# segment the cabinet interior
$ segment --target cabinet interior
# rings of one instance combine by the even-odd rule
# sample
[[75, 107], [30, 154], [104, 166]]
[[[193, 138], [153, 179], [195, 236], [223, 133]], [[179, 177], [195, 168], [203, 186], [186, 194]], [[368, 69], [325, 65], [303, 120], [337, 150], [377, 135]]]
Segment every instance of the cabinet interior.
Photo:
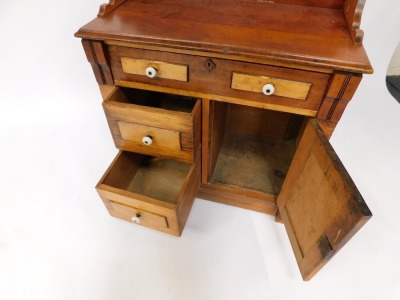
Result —
[[278, 196], [296, 149], [297, 142], [305, 122], [306, 117], [293, 114], [221, 102], [212, 101], [213, 112], [210, 116], [210, 152], [209, 173], [211, 182], [260, 192]]
[[159, 158], [138, 154], [131, 152], [122, 152], [113, 165], [103, 182], [103, 184], [122, 190], [131, 192], [155, 199], [171, 203], [176, 204], [181, 191], [191, 168], [190, 164], [168, 159]]

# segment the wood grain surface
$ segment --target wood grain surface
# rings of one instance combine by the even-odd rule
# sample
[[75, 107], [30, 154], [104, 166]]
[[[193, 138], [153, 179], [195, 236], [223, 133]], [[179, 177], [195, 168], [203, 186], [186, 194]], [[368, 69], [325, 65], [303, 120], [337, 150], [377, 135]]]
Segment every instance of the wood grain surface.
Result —
[[316, 120], [311, 120], [307, 125], [301, 140], [277, 201], [278, 207], [287, 231], [302, 275], [304, 280], [310, 280], [331, 258], [365, 223], [372, 215], [364, 200], [320, 128]]
[[[372, 69], [363, 47], [354, 43], [347, 24], [357, 24], [360, 14], [360, 9], [344, 14], [344, 1], [219, 1], [143, 0], [141, 1], [126, 1], [106, 16], [97, 18], [80, 29], [75, 35], [83, 38], [134, 42], [152, 45], [162, 45], [174, 48], [201, 50], [213, 53], [222, 53], [242, 56], [244, 60], [248, 57], [255, 57], [267, 59], [289, 61], [301, 64], [365, 73], [371, 73]], [[359, 1], [346, 1], [353, 6], [359, 8]]]

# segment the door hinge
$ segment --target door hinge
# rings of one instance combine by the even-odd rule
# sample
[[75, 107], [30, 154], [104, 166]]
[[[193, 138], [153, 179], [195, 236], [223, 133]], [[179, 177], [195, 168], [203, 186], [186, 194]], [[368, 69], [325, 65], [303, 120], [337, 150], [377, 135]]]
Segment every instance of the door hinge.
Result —
[[332, 255], [334, 253], [334, 249], [333, 249], [331, 244], [327, 236], [322, 236], [319, 241], [318, 243], [319, 245], [319, 249], [323, 258], [325, 259], [329, 259]]

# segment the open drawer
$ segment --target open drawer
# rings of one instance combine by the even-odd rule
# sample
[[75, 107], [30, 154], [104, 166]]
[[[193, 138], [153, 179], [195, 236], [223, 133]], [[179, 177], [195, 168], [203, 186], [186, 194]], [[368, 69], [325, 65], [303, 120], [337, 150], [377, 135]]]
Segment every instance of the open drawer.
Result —
[[197, 153], [195, 163], [191, 164], [162, 158], [157, 158], [145, 155], [124, 151], [120, 151], [97, 185], [96, 188], [105, 205], [112, 216], [174, 235], [180, 236], [189, 214], [194, 199], [200, 184], [200, 152]]
[[200, 146], [201, 124], [201, 101], [193, 98], [156, 92], [117, 87], [103, 103], [103, 107], [107, 118], [114, 141], [117, 148], [124, 150], [157, 156], [176, 159], [184, 162], [193, 163], [195, 159], [195, 155]]

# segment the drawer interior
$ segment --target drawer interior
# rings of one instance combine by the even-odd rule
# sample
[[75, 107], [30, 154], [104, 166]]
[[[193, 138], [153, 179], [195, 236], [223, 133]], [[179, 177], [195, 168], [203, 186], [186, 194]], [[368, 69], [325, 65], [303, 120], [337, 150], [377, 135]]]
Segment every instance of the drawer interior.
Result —
[[196, 99], [189, 97], [158, 92], [134, 89], [130, 88], [119, 87], [107, 100], [108, 103], [120, 103], [131, 104], [162, 109], [179, 112], [191, 113], [196, 103]]
[[212, 130], [210, 158], [210, 181], [216, 183], [223, 184], [273, 195], [278, 195], [296, 150], [297, 140], [303, 127], [305, 117], [287, 113], [218, 102], [213, 102], [214, 113], [211, 117]]
[[178, 202], [179, 196], [192, 166], [189, 164], [173, 160], [159, 158], [123, 151], [116, 160], [113, 165], [109, 170], [107, 176], [103, 179], [102, 184], [133, 193], [174, 204]]

